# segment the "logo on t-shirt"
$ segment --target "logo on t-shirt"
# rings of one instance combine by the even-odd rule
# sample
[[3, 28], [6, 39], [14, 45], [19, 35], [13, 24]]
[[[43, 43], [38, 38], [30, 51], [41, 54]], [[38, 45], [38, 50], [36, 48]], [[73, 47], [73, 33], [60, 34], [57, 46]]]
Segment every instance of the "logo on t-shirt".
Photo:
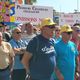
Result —
[[42, 52], [46, 53], [44, 54], [49, 54], [55, 51], [54, 47], [52, 46], [48, 47], [46, 46], [42, 48]]

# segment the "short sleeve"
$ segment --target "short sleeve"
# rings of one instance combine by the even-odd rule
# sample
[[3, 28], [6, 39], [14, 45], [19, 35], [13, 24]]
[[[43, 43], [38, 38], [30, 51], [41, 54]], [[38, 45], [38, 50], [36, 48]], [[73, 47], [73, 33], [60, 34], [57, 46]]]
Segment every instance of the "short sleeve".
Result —
[[27, 51], [32, 54], [34, 54], [36, 50], [37, 46], [36, 47], [37, 43], [37, 39], [35, 38], [33, 38], [28, 44], [26, 50]]
[[11, 43], [7, 43], [7, 44], [9, 51], [10, 56], [13, 57], [15, 56], [14, 52], [11, 45], [9, 44]]

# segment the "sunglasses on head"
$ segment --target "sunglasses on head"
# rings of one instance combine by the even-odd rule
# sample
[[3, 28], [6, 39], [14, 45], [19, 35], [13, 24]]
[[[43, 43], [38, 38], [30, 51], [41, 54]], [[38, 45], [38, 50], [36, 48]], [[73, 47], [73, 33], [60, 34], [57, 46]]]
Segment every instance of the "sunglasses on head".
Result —
[[73, 34], [71, 33], [73, 32], [64, 32], [67, 33], [69, 35]]
[[54, 29], [56, 27], [54, 26], [45, 26], [51, 29]]
[[17, 34], [21, 34], [21, 32], [16, 32]]

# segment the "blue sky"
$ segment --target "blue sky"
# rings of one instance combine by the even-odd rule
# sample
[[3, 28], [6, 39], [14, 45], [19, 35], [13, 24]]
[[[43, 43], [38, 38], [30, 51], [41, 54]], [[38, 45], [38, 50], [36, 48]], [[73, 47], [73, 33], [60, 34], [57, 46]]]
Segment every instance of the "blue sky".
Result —
[[[60, 12], [64, 12], [69, 13], [70, 12], [74, 12], [75, 9], [78, 9], [80, 12], [79, 8], [80, 10], [80, 0], [38, 0], [37, 1], [36, 5], [44, 6], [48, 6], [53, 7], [56, 11]], [[78, 1], [78, 3], [76, 2]], [[77, 6], [78, 5], [78, 8]]]

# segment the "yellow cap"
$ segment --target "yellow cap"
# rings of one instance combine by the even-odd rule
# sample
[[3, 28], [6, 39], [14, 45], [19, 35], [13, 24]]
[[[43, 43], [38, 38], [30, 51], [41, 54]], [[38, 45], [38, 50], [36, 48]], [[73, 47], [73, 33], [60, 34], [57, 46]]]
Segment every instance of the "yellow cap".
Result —
[[50, 18], [44, 18], [41, 22], [41, 26], [40, 24], [41, 27], [53, 25], [56, 25], [55, 21], [54, 23], [53, 20]]
[[62, 26], [61, 29], [61, 33], [64, 32], [72, 32], [73, 31], [70, 25], [66, 25], [66, 24]]

